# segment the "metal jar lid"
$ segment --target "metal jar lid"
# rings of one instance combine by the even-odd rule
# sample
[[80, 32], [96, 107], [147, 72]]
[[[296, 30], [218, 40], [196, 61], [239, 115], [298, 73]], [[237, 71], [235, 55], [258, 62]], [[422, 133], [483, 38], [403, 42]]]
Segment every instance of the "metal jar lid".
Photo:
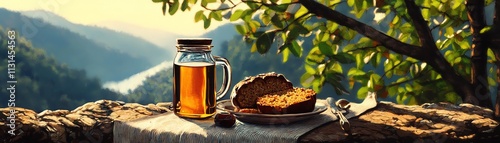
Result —
[[177, 39], [177, 43], [179, 46], [186, 45], [197, 45], [204, 46], [211, 45], [212, 41], [212, 39], [210, 38], [179, 38]]

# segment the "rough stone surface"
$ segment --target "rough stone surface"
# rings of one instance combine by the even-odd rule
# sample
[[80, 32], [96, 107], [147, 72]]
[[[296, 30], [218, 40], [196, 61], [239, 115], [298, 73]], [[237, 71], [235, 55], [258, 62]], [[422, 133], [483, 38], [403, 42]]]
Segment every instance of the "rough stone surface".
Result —
[[462, 104], [458, 106], [446, 103], [442, 103], [424, 104], [420, 106], [416, 106], [398, 105], [393, 103], [381, 102], [372, 110], [356, 118], [350, 119], [352, 131], [352, 135], [346, 134], [340, 127], [338, 122], [332, 122], [322, 126], [312, 131], [301, 137], [300, 142], [500, 142], [500, 135], [499, 122], [493, 119], [493, 111], [469, 104]]
[[10, 119], [10, 108], [0, 108], [0, 142], [48, 142], [61, 143], [65, 142], [78, 143], [90, 142], [88, 143], [107, 142], [113, 142], [113, 129], [114, 121], [126, 121], [136, 119], [147, 116], [169, 112], [169, 103], [150, 104], [145, 106], [135, 103], [125, 103], [121, 101], [99, 100], [99, 101], [87, 103], [71, 111], [67, 110], [54, 110], [56, 111], [47, 110], [37, 113], [32, 110], [21, 108], [15, 108], [15, 125], [14, 136], [9, 133], [11, 129], [9, 125]]
[[[381, 102], [377, 107], [356, 118], [350, 119], [352, 130], [352, 135], [348, 135], [341, 130], [338, 122], [328, 123], [306, 134], [300, 138], [299, 142], [500, 142], [500, 135], [499, 122], [492, 119], [493, 111], [469, 104], [462, 104], [458, 106], [446, 103], [426, 104], [419, 106], [398, 105], [393, 103]], [[28, 109], [20, 108], [15, 108], [15, 136], [9, 135], [10, 108], [0, 108], [0, 142], [73, 142], [77, 143], [84, 142], [113, 142], [113, 129], [114, 121], [126, 121], [148, 116], [169, 112], [170, 103], [163, 103], [143, 105], [135, 103], [125, 103], [121, 101], [99, 100], [99, 101], [87, 103], [71, 111], [65, 110], [45, 111], [38, 113]]]

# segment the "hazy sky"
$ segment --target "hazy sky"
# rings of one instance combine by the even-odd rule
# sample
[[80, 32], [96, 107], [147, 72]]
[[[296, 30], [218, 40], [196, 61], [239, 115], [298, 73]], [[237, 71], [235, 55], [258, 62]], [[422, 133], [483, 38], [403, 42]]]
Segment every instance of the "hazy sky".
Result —
[[203, 27], [203, 22], [194, 23], [194, 15], [200, 8], [198, 6], [190, 11], [182, 12], [180, 10], [173, 16], [168, 15], [168, 13], [164, 16], [161, 11], [162, 3], [153, 3], [152, 0], [2, 0], [0, 3], [0, 7], [15, 11], [36, 10], [43, 10], [50, 11], [59, 15], [74, 23], [103, 26], [117, 30], [124, 30], [122, 29], [113, 28], [116, 24], [135, 25], [150, 29], [156, 29], [189, 36], [198, 36], [226, 22], [218, 22], [212, 21], [210, 28], [206, 31]]

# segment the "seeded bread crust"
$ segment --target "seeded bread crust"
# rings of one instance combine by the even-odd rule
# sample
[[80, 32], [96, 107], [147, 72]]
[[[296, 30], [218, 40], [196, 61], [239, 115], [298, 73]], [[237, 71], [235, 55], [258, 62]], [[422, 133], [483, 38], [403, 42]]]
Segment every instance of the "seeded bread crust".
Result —
[[309, 112], [313, 111], [315, 106], [316, 100], [316, 93], [311, 89], [301, 88], [295, 87], [295, 88], [277, 92], [275, 93], [267, 94], [258, 98], [257, 101], [257, 105], [259, 112], [266, 114], [283, 114], [302, 113]]
[[284, 90], [293, 89], [293, 84], [281, 74], [278, 74], [274, 72], [268, 72], [270, 73], [265, 73], [254, 76], [248, 77], [241, 81], [235, 85], [232, 91], [231, 96], [232, 103], [235, 108], [235, 111], [245, 108], [257, 108], [257, 98], [264, 95]]

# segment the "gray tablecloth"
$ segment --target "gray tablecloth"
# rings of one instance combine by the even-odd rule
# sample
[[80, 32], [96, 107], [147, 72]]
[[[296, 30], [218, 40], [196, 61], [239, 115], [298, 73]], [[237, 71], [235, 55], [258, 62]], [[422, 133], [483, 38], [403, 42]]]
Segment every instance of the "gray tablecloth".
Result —
[[[137, 120], [125, 122], [116, 122], [114, 126], [114, 142], [119, 143], [129, 143], [144, 142], [153, 143], [176, 142], [191, 142], [195, 143], [202, 142], [236, 142], [240, 143], [245, 142], [296, 142], [300, 136], [328, 122], [337, 120], [337, 117], [332, 114], [328, 108], [326, 111], [311, 118], [287, 125], [259, 125], [244, 123], [239, 121], [231, 128], [224, 128], [215, 126], [212, 118], [201, 120], [181, 118], [172, 113], [168, 113], [149, 117]], [[353, 112], [345, 117], [350, 118], [358, 115], [370, 108], [375, 107], [376, 103], [368, 106], [360, 104], [355, 104], [350, 108], [357, 109], [366, 108], [363, 112]], [[324, 100], [318, 100], [318, 102], [327, 102]]]

